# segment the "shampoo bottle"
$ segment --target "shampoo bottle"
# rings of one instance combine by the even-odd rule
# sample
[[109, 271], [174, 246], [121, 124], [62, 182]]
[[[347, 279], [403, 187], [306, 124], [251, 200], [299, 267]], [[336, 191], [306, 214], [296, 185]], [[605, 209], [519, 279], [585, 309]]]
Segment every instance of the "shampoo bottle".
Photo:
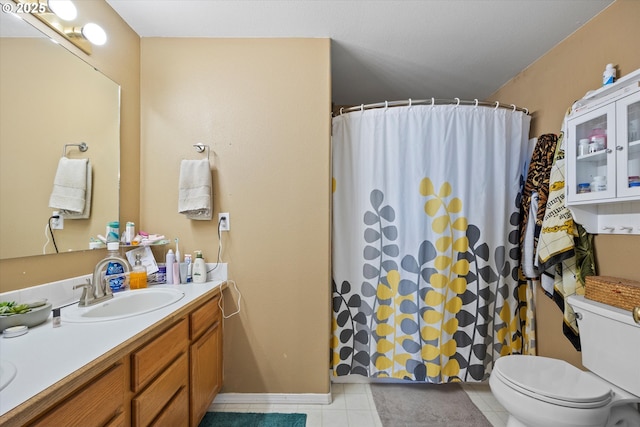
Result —
[[131, 273], [130, 274], [130, 289], [141, 289], [147, 287], [147, 272], [145, 267], [143, 266], [140, 258], [141, 256], [140, 254], [136, 254], [136, 259], [135, 264]]
[[193, 266], [192, 271], [193, 283], [205, 283], [207, 278], [206, 264], [202, 256], [202, 251], [195, 251], [196, 255]]
[[174, 283], [173, 279], [174, 275], [173, 271], [175, 266], [175, 256], [172, 250], [173, 249], [169, 249], [166, 255], [166, 283], [168, 284], [172, 284]]

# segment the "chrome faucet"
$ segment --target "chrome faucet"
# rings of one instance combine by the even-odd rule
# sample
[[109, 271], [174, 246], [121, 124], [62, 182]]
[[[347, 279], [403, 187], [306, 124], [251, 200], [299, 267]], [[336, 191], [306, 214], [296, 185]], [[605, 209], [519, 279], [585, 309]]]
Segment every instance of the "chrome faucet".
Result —
[[102, 271], [112, 260], [122, 264], [126, 274], [131, 271], [128, 263], [124, 262], [122, 258], [118, 256], [108, 256], [96, 264], [93, 275], [93, 279], [87, 279], [87, 283], [82, 285], [76, 285], [73, 289], [83, 288], [83, 292], [78, 305], [81, 307], [89, 306], [113, 298], [113, 294], [107, 280], [102, 275]]

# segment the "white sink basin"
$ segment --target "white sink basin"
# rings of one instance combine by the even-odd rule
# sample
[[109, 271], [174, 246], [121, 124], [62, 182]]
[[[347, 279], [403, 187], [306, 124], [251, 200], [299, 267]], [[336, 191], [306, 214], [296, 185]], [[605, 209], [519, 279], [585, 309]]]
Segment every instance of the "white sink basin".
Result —
[[133, 290], [115, 293], [113, 298], [107, 301], [88, 307], [79, 307], [76, 305], [64, 308], [61, 312], [62, 320], [69, 322], [98, 322], [116, 320], [151, 312], [175, 303], [184, 297], [184, 293], [178, 290], [170, 288], [149, 288], [145, 289]]
[[0, 390], [4, 389], [15, 377], [17, 372], [16, 366], [12, 363], [3, 359], [0, 363]]

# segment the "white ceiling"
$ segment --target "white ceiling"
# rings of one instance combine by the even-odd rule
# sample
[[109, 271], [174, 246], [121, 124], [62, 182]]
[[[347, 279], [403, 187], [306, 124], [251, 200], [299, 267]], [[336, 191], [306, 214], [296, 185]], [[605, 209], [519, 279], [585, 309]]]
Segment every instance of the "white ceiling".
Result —
[[106, 0], [141, 37], [219, 37], [223, 38], [250, 37], [331, 37], [332, 99], [338, 105], [357, 105], [388, 100], [438, 98], [484, 99], [608, 6], [612, 0], [284, 0]]

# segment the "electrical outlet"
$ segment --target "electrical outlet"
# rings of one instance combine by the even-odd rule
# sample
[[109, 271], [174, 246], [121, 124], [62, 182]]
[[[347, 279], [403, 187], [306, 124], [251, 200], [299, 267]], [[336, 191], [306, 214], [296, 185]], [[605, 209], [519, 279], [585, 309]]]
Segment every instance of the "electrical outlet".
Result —
[[219, 213], [219, 231], [230, 231], [230, 218], [229, 213]]
[[64, 218], [60, 215], [58, 211], [53, 211], [52, 216], [58, 216], [58, 218], [52, 218], [51, 223], [51, 229], [63, 229], [64, 225]]

